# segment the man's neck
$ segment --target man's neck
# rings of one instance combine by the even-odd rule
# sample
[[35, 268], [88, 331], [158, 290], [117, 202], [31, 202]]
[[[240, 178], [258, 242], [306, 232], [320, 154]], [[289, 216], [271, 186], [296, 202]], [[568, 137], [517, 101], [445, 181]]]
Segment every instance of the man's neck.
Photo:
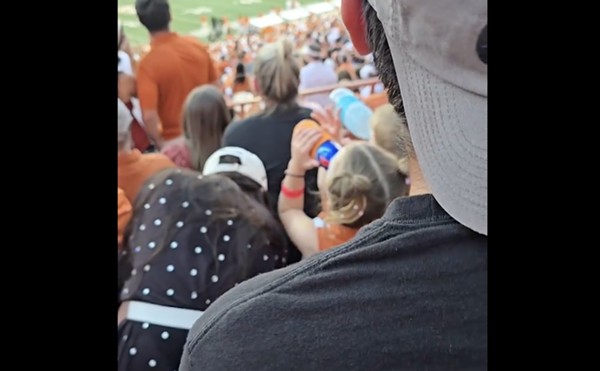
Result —
[[161, 31], [151, 32], [150, 35], [151, 39], [154, 39], [163, 35], [169, 34], [170, 32], [169, 28]]
[[263, 95], [262, 97], [265, 107], [265, 109], [275, 109], [277, 106], [282, 105], [291, 105], [296, 101], [295, 99], [285, 103], [275, 101], [267, 98]]
[[409, 196], [414, 196], [426, 194], [432, 194], [428, 184], [423, 176], [420, 166], [415, 158], [409, 158], [409, 169], [410, 187]]

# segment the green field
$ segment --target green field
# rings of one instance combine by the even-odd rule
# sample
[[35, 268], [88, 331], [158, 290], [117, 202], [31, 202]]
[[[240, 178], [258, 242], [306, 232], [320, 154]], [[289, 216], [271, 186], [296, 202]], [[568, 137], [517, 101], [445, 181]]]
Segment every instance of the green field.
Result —
[[[252, 17], [262, 13], [267, 13], [272, 9], [277, 7], [285, 9], [285, 0], [170, 0], [172, 19], [171, 29], [180, 33], [194, 35], [200, 38], [204, 38], [208, 30], [202, 29], [200, 19], [202, 15], [206, 15], [209, 19], [213, 16], [218, 18], [222, 17], [226, 17], [231, 20], [235, 20], [242, 16], [247, 16]], [[124, 25], [125, 31], [132, 45], [140, 45], [148, 43], [149, 38], [146, 30], [140, 25], [136, 15], [134, 5], [136, 0], [118, 0], [118, 14]], [[325, 0], [301, 0], [302, 5], [321, 2]]]

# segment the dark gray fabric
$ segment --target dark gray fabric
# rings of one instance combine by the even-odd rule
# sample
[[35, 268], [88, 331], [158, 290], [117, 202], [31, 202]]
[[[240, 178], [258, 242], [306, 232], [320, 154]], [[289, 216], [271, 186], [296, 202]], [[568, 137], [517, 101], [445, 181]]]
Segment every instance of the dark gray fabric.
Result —
[[258, 276], [235, 287], [216, 301], [190, 331], [179, 371], [221, 370], [487, 370], [487, 238], [460, 225], [449, 216], [430, 195], [398, 199], [391, 205], [383, 218], [362, 229], [351, 242], [290, 267]]

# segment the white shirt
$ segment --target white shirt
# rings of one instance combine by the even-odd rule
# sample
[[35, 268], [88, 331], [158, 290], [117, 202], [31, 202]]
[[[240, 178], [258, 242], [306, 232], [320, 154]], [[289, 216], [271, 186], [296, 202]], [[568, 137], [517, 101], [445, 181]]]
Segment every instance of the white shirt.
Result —
[[140, 104], [138, 99], [134, 97], [131, 97], [132, 108], [131, 112], [139, 124], [143, 127], [144, 127], [144, 125], [142, 113]]
[[118, 66], [118, 72], [121, 72], [131, 76], [134, 76], [132, 65], [129, 55], [125, 52], [120, 50], [118, 52], [119, 61]]
[[[337, 75], [333, 68], [322, 62], [316, 61], [312, 61], [301, 69], [300, 74], [300, 84], [299, 88], [300, 90], [312, 88], [324, 87], [337, 84]], [[308, 102], [316, 103], [325, 108], [330, 106], [334, 103], [329, 98], [327, 93], [319, 94], [309, 96], [303, 99]]]
[[[367, 86], [360, 88], [360, 93], [363, 98], [367, 97], [373, 93], [380, 93], [384, 91], [384, 86], [380, 82], [374, 86], [373, 90], [371, 86]], [[360, 79], [367, 79], [371, 77], [371, 75], [377, 75], [377, 69], [371, 64], [366, 64], [360, 69], [359, 74]]]
[[327, 58], [324, 62], [324, 64], [328, 66], [329, 67], [330, 67], [335, 70], [336, 64], [331, 58]]
[[327, 40], [330, 46], [331, 46], [335, 45], [336, 41], [340, 36], [340, 31], [337, 27], [333, 27], [327, 35]]

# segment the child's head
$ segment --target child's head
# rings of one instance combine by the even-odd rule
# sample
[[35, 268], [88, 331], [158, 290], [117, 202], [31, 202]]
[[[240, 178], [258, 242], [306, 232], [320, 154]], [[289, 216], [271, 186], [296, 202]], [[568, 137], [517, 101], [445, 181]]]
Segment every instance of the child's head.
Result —
[[354, 228], [359, 228], [382, 216], [389, 203], [395, 198], [407, 195], [406, 177], [399, 169], [397, 159], [377, 147], [364, 142], [354, 142], [342, 148], [333, 159], [326, 176], [325, 185], [327, 192], [327, 199], [328, 221], [345, 225]]

